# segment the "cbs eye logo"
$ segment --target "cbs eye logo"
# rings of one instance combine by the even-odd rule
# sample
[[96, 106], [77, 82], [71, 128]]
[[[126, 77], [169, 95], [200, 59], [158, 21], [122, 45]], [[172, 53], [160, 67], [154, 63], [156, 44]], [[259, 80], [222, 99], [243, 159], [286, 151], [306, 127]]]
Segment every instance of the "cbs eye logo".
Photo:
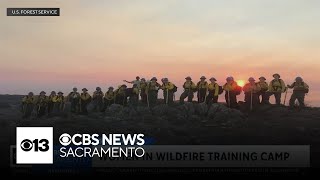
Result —
[[59, 139], [59, 140], [61, 144], [61, 145], [66, 146], [68, 146], [71, 142], [71, 136], [69, 134], [65, 133], [61, 135]]
[[23, 151], [27, 152], [32, 150], [33, 148], [35, 152], [42, 151], [40, 152], [45, 152], [49, 150], [49, 141], [46, 139], [35, 139], [32, 141], [28, 139], [24, 139], [21, 143], [20, 146]]

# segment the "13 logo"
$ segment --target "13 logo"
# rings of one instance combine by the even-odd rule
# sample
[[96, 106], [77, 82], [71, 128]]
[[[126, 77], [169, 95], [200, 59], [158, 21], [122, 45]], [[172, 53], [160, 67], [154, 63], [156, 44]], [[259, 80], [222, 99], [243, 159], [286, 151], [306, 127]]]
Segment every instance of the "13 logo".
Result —
[[40, 140], [36, 139], [32, 141], [28, 139], [26, 139], [22, 141], [20, 145], [22, 150], [27, 151], [31, 151], [33, 148], [35, 152], [40, 151], [44, 152], [49, 150], [49, 141], [46, 139], [42, 139]]
[[51, 127], [17, 127], [17, 139], [16, 143], [17, 151], [17, 164], [52, 164], [53, 162], [53, 128]]

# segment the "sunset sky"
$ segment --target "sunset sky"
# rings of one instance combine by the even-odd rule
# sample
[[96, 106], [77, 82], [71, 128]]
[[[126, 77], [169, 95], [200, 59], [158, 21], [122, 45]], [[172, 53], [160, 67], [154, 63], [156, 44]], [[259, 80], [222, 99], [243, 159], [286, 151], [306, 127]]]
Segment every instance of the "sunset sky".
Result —
[[[237, 79], [247, 80], [250, 75], [257, 78], [262, 75], [271, 80], [272, 73], [280, 73], [287, 83], [291, 83], [296, 76], [302, 76], [309, 85], [316, 91], [320, 90], [319, 72], [320, 68], [320, 0], [314, 0], [164, 0], [87, 0], [59, 0], [1, 0], [0, 29], [0, 79], [1, 83], [0, 94], [24, 94], [31, 90], [37, 93], [42, 89], [48, 91], [52, 89], [68, 92], [73, 86], [93, 88], [99, 85], [105, 89], [110, 85], [114, 86], [122, 83], [123, 79], [133, 80], [136, 75], [149, 78], [153, 76], [162, 77], [167, 77], [179, 86], [183, 83], [185, 77], [191, 75], [196, 82], [202, 75], [216, 77], [220, 83], [224, 83], [226, 76], [232, 75]], [[5, 12], [7, 7], [61, 7], [60, 17], [7, 17]]]

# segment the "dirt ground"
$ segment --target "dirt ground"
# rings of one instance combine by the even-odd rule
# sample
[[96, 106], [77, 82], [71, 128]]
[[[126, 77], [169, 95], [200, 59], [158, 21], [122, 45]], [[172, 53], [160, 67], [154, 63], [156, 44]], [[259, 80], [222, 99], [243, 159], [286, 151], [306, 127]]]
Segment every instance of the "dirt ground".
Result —
[[[216, 113], [214, 120], [206, 114], [202, 115], [196, 112], [189, 116], [177, 116], [177, 112], [173, 112], [172, 117], [167, 111], [164, 115], [158, 112], [152, 111], [148, 115], [135, 114], [129, 117], [125, 114], [114, 116], [113, 112], [105, 113], [92, 113], [87, 116], [77, 115], [73, 115], [66, 117], [55, 117], [36, 119], [22, 119], [19, 107], [21, 96], [0, 95], [0, 123], [1, 163], [1, 167], [8, 167], [9, 163], [9, 146], [15, 144], [15, 128], [18, 126], [53, 126], [57, 136], [65, 132], [72, 133], [144, 133], [146, 137], [151, 138], [153, 144], [162, 145], [220, 145], [224, 144], [237, 145], [311, 145], [311, 162], [313, 167], [320, 167], [320, 108], [308, 108], [301, 110], [288, 110], [287, 107], [266, 106], [262, 107], [251, 113], [242, 113], [240, 119], [235, 118], [224, 121], [222, 117], [219, 121]], [[54, 137], [55, 141], [58, 142], [58, 137]]]

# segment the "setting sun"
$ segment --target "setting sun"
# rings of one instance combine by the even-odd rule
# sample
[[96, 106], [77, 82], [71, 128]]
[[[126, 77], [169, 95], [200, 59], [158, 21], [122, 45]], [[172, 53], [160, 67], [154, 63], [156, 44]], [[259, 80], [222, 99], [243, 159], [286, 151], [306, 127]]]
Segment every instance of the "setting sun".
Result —
[[236, 81], [239, 86], [243, 87], [245, 85], [245, 81], [243, 80], [238, 80]]

